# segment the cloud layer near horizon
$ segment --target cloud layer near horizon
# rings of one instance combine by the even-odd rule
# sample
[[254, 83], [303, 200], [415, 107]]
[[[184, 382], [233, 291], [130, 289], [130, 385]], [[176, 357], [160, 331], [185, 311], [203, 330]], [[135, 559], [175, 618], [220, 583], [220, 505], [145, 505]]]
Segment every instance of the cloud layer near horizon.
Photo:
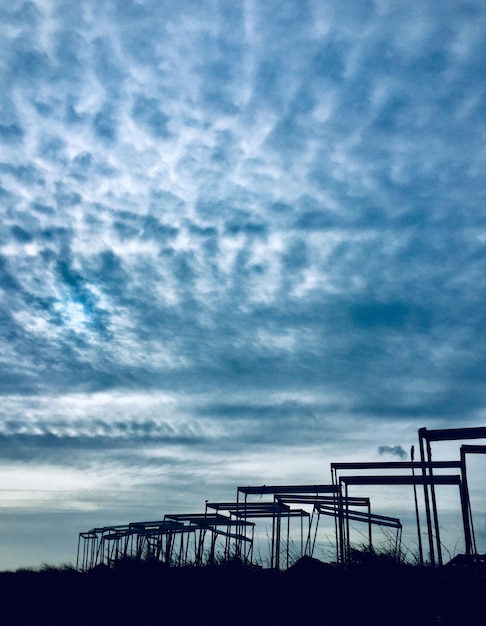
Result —
[[[4, 461], [81, 468], [105, 462], [150, 472], [151, 451], [169, 465], [193, 458], [225, 467], [252, 451], [276, 460], [293, 448], [320, 450], [312, 468], [335, 459], [326, 455], [364, 452], [400, 455], [419, 426], [474, 425], [484, 423], [486, 358], [484, 341], [486, 276], [484, 186], [486, 120], [484, 84], [486, 12], [479, 2], [413, 2], [228, 1], [52, 2], [12, 2], [0, 9], [3, 26], [0, 109], [0, 292], [0, 392], [2, 396], [0, 444]], [[287, 477], [299, 471], [290, 463]]]

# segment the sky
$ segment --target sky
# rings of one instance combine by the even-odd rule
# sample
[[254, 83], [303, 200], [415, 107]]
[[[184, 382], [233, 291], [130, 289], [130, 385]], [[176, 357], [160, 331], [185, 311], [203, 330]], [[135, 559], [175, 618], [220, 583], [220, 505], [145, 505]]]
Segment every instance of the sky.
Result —
[[[0, 1], [0, 569], [75, 561], [78, 533], [96, 526], [162, 518], [165, 513], [203, 512], [205, 500], [233, 500], [238, 484], [329, 483], [331, 461], [406, 460], [420, 428], [486, 426], [486, 211], [484, 207], [486, 155], [486, 6], [478, 0], [382, 0], [102, 0]], [[438, 458], [458, 457], [459, 443], [436, 445]], [[485, 463], [475, 458], [473, 477], [484, 475]], [[483, 547], [486, 552], [486, 524], [482, 523]]]

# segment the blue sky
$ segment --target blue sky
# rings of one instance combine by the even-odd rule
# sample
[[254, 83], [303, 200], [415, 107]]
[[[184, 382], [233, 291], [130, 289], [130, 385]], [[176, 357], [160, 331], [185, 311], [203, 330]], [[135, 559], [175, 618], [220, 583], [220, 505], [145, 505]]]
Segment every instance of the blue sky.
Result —
[[204, 499], [232, 498], [237, 484], [328, 482], [330, 461], [394, 459], [416, 442], [416, 429], [486, 425], [486, 249], [485, 172], [486, 162], [486, 9], [482, 1], [274, 0], [15, 1], [1, 4], [0, 71], [0, 473], [0, 569], [74, 559], [78, 532], [96, 526], [160, 517], [165, 513], [203, 509]]

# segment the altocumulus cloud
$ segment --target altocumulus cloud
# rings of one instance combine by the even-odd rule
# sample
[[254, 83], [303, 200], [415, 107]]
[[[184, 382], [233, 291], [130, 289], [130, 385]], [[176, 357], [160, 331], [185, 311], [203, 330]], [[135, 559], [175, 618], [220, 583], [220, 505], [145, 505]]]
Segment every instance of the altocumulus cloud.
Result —
[[[484, 188], [484, 93], [486, 12], [481, 2], [377, 2], [297, 0], [269, 2], [243, 1], [49, 2], [12, 1], [0, 9], [3, 30], [0, 105], [0, 292], [0, 444], [7, 481], [18, 471], [85, 473], [91, 490], [70, 492], [70, 500], [100, 513], [98, 493], [105, 493], [105, 517], [159, 515], [169, 506], [221, 493], [224, 499], [238, 482], [281, 480], [326, 480], [327, 462], [341, 458], [371, 458], [386, 453], [401, 457], [418, 428], [484, 424], [486, 357], [484, 342], [486, 283]], [[126, 489], [114, 490], [118, 476], [124, 476]], [[379, 441], [395, 441], [394, 446], [377, 448]], [[133, 500], [134, 471], [138, 496]]]

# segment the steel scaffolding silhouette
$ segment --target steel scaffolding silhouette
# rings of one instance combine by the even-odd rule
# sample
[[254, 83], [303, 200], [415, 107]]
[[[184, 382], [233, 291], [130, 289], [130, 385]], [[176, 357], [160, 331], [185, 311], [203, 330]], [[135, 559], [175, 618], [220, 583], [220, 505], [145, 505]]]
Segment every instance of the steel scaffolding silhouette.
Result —
[[[166, 514], [162, 520], [135, 522], [124, 525], [97, 527], [78, 535], [77, 569], [85, 571], [101, 565], [110, 566], [123, 559], [130, 558], [140, 560], [154, 559], [169, 566], [206, 565], [235, 558], [251, 565], [255, 564], [254, 548], [255, 528], [263, 519], [271, 522], [270, 553], [269, 566], [274, 569], [288, 568], [291, 562], [290, 548], [295, 532], [295, 520], [299, 522], [299, 537], [294, 546], [300, 546], [299, 555], [313, 556], [321, 516], [332, 517], [334, 522], [336, 561], [342, 564], [349, 563], [352, 554], [350, 522], [364, 524], [367, 528], [368, 551], [373, 552], [373, 526], [395, 529], [395, 555], [401, 554], [402, 524], [401, 519], [372, 511], [369, 496], [350, 496], [349, 487], [402, 485], [413, 487], [419, 550], [419, 563], [424, 564], [417, 486], [423, 487], [425, 513], [430, 566], [443, 565], [436, 487], [451, 486], [458, 488], [466, 556], [478, 556], [467, 476], [467, 455], [486, 454], [486, 445], [461, 445], [459, 459], [450, 461], [432, 461], [431, 442], [486, 438], [486, 427], [435, 430], [419, 429], [420, 461], [414, 461], [413, 446], [410, 461], [378, 462], [347, 462], [331, 463], [331, 484], [237, 486], [236, 501], [207, 502], [203, 513]], [[435, 473], [458, 469], [458, 474]], [[255, 500], [263, 496], [270, 496], [267, 501]]]
[[[432, 453], [431, 442], [448, 441], [457, 441], [473, 439], [486, 439], [486, 427], [428, 430], [424, 427], [418, 430], [423, 476], [433, 477], [433, 466], [425, 466], [425, 458], [430, 463], [432, 459]], [[435, 484], [433, 480], [429, 483], [424, 483], [424, 495], [431, 565], [435, 565], [435, 553], [440, 566], [443, 562], [436, 499]], [[467, 555], [473, 554], [472, 535], [472, 519], [470, 515], [471, 510], [469, 500], [466, 472], [465, 455], [461, 455], [461, 484], [464, 491], [464, 507], [462, 511], [465, 534], [465, 550]]]

